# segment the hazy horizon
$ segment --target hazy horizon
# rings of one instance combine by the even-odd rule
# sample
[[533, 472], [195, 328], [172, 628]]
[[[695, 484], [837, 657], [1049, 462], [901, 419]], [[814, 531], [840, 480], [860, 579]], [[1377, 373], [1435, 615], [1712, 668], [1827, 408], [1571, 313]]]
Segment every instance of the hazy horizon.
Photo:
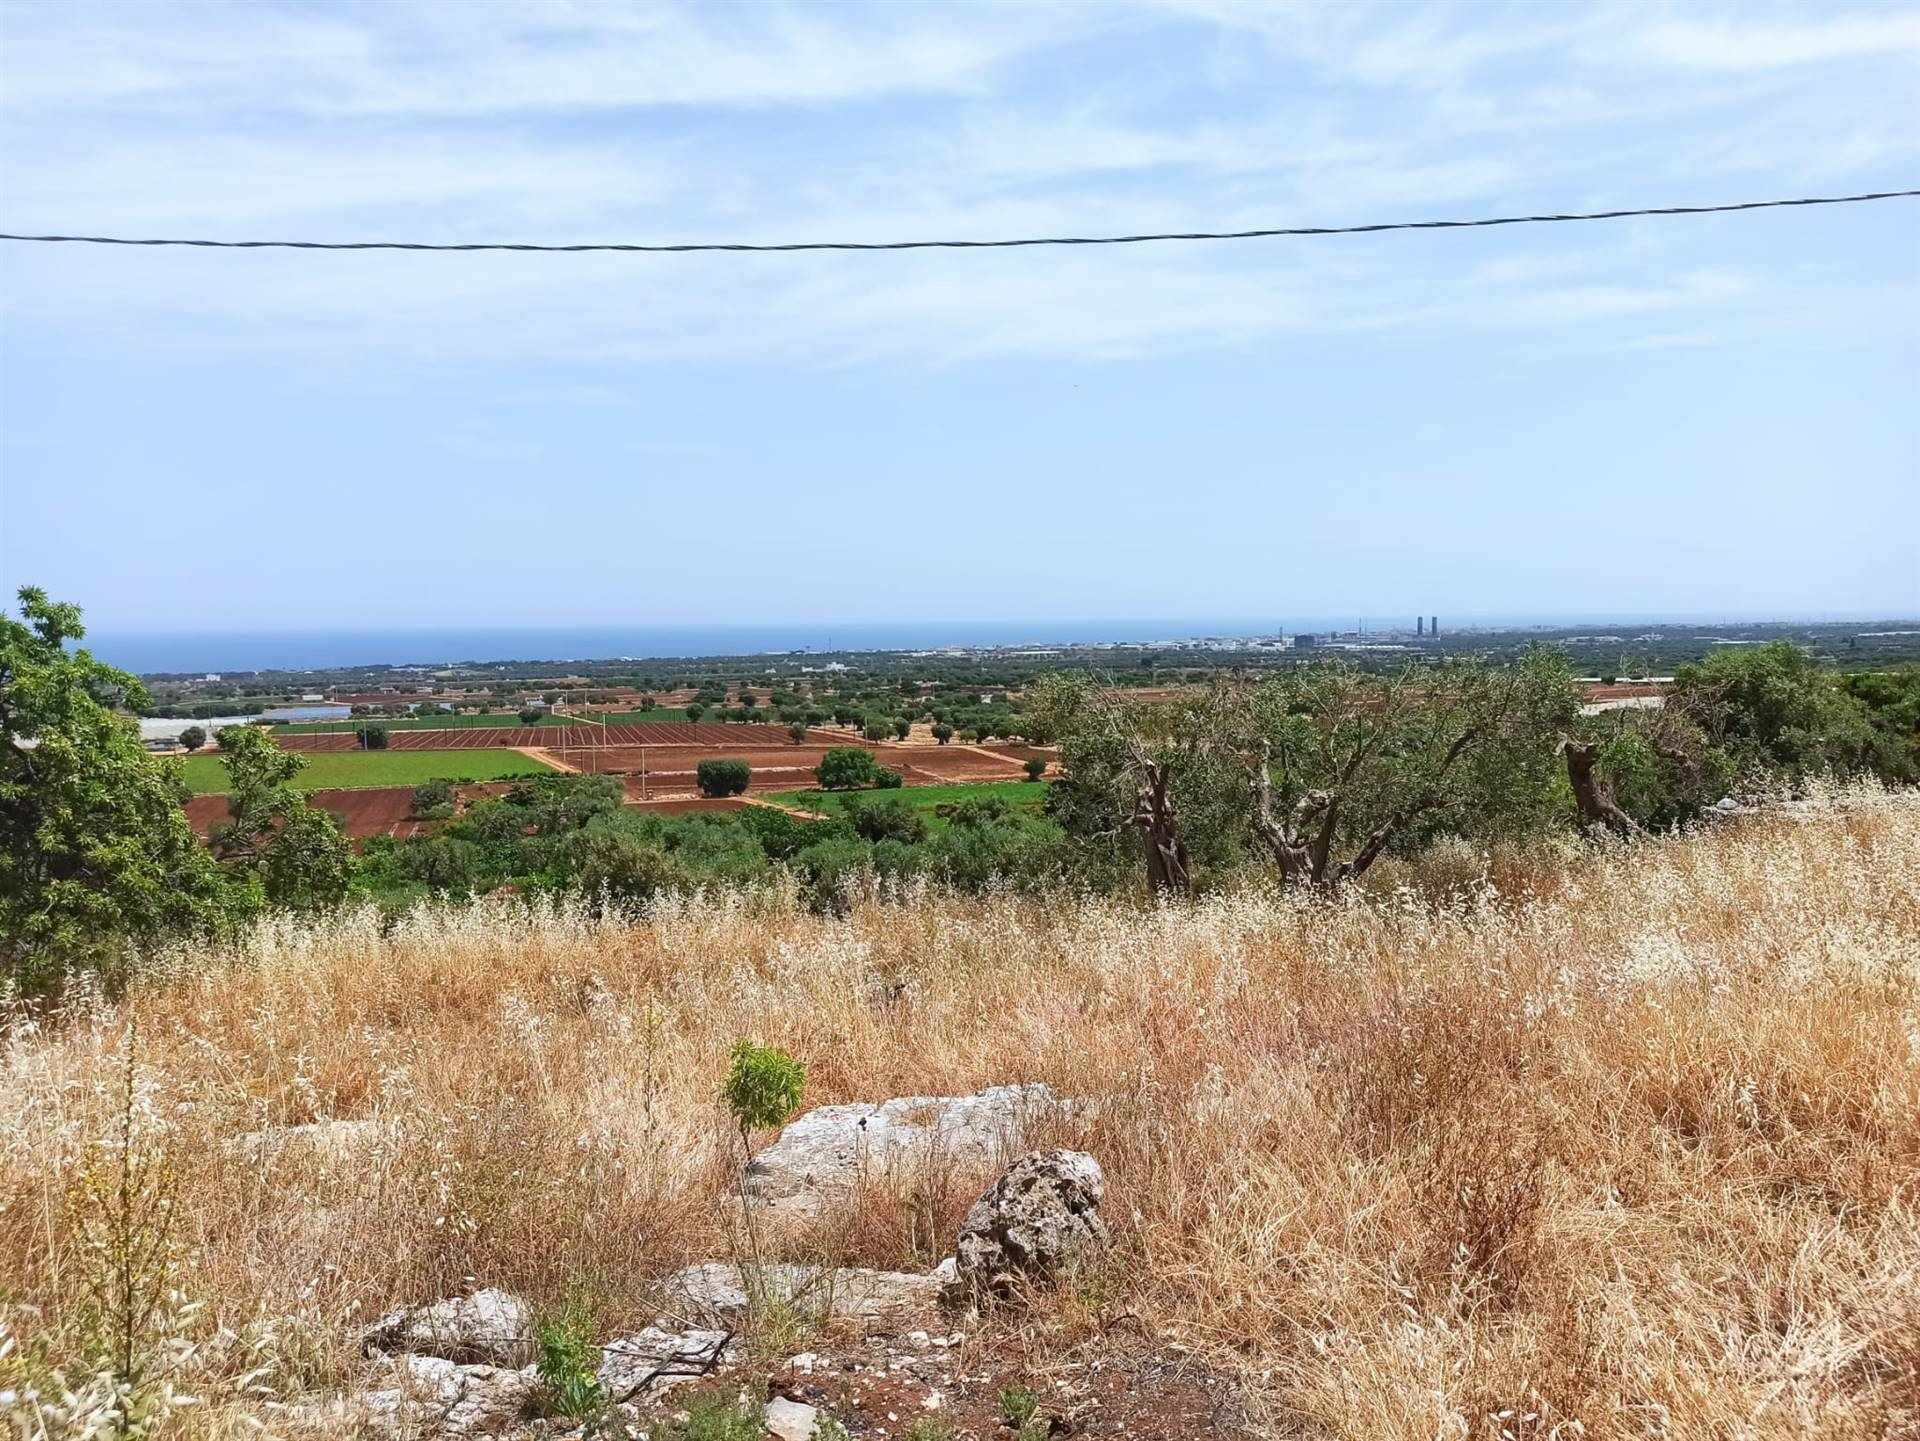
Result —
[[[1128, 643], [1161, 644], [1197, 638], [1346, 631], [1363, 619], [1368, 633], [1397, 634], [1413, 631], [1414, 618], [1301, 616], [1281, 622], [1248, 617], [914, 620], [836, 623], [811, 626], [743, 624], [675, 627], [591, 623], [536, 627], [393, 627], [361, 630], [317, 629], [89, 632], [85, 644], [101, 659], [142, 674], [477, 662], [521, 662], [793, 653], [898, 650], [925, 648]], [[1893, 615], [1463, 615], [1440, 623], [1452, 633], [1642, 625], [1873, 624], [1920, 627], [1920, 620]]]

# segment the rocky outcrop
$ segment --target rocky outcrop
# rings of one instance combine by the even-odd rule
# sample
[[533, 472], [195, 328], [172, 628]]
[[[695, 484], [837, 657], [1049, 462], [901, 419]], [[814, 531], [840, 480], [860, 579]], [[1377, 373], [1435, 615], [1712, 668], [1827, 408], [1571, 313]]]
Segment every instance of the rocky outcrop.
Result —
[[[770, 1264], [753, 1269], [754, 1282], [765, 1298], [820, 1318], [870, 1320], [902, 1317], [932, 1308], [941, 1297], [941, 1282], [930, 1276], [863, 1269]], [[662, 1285], [666, 1304], [673, 1314], [701, 1324], [735, 1326], [744, 1319], [749, 1309], [748, 1278], [731, 1262], [711, 1261], [684, 1268]]]
[[1026, 1155], [1010, 1166], [972, 1206], [960, 1230], [956, 1250], [957, 1287], [965, 1295], [975, 1299], [1007, 1293], [1020, 1281], [1050, 1281], [1106, 1242], [1109, 1232], [1099, 1212], [1105, 1184], [1097, 1160], [1083, 1152], [1056, 1149]]
[[632, 1336], [616, 1339], [602, 1348], [603, 1359], [596, 1376], [610, 1403], [627, 1405], [648, 1400], [682, 1384], [719, 1370], [735, 1358], [731, 1331], [698, 1328], [675, 1332], [655, 1325]]
[[1070, 1113], [1074, 1106], [1041, 1083], [990, 1087], [967, 1097], [920, 1096], [820, 1107], [789, 1123], [777, 1141], [754, 1156], [747, 1167], [748, 1195], [769, 1214], [806, 1218], [817, 1215], [852, 1192], [862, 1175], [912, 1169], [936, 1159], [984, 1167], [999, 1164], [1022, 1145], [1024, 1130], [1041, 1117]]
[[523, 1301], [499, 1289], [486, 1288], [465, 1296], [449, 1298], [424, 1306], [395, 1309], [365, 1329], [360, 1340], [366, 1352], [407, 1353], [465, 1364], [518, 1367], [532, 1360], [532, 1311]]
[[436, 1356], [406, 1355], [388, 1363], [393, 1368], [395, 1384], [363, 1393], [359, 1399], [359, 1414], [368, 1430], [409, 1437], [433, 1434], [450, 1437], [496, 1435], [512, 1431], [531, 1418], [538, 1408], [543, 1386], [532, 1367], [517, 1370], [488, 1365], [464, 1365]]

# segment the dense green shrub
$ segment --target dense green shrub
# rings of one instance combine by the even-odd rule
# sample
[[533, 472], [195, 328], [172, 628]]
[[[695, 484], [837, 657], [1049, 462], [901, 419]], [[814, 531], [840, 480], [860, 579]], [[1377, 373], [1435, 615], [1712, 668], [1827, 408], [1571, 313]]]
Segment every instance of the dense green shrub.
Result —
[[1878, 747], [1865, 702], [1842, 687], [1832, 673], [1822, 670], [1803, 649], [1783, 640], [1747, 649], [1724, 649], [1677, 670], [1668, 705], [1698, 725], [1712, 743], [1724, 749], [1743, 770], [1776, 773], [1794, 780], [1816, 773], [1849, 774], [1872, 768]]
[[662, 891], [691, 889], [692, 878], [660, 847], [628, 835], [584, 831], [570, 839], [567, 858], [575, 886], [588, 895], [622, 910], [636, 910]]
[[781, 1048], [740, 1040], [733, 1047], [727, 1076], [722, 1087], [722, 1098], [743, 1134], [781, 1126], [797, 1111], [804, 1093], [806, 1068]]
[[390, 743], [390, 731], [387, 726], [379, 724], [367, 724], [356, 728], [355, 734], [362, 748], [368, 750], [386, 750]]
[[845, 808], [846, 818], [858, 835], [870, 841], [893, 840], [916, 842], [924, 840], [929, 832], [923, 813], [903, 797], [891, 797], [862, 803], [858, 797], [848, 799]]
[[452, 815], [456, 794], [455, 784], [451, 779], [437, 778], [423, 783], [413, 789], [410, 802], [410, 814], [419, 819], [444, 819]]
[[837, 790], [860, 788], [873, 784], [879, 768], [871, 752], [862, 748], [849, 746], [830, 748], [815, 769], [816, 780], [824, 790]]
[[704, 759], [696, 765], [696, 782], [703, 795], [715, 798], [736, 796], [745, 792], [750, 784], [751, 768], [744, 759]]

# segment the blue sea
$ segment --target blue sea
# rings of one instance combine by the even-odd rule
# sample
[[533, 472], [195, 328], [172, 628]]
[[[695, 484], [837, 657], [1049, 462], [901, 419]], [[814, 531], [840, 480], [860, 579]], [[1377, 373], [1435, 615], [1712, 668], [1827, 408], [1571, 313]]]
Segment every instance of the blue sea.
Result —
[[[117, 633], [90, 632], [85, 642], [100, 660], [139, 674], [227, 672], [376, 665], [439, 665], [448, 663], [665, 658], [805, 651], [811, 653], [917, 649], [956, 646], [1038, 646], [1127, 642], [1154, 643], [1205, 635], [1224, 636], [1271, 634], [1283, 626], [1279, 620], [1244, 618], [1176, 621], [866, 622], [826, 625], [706, 627], [584, 627], [445, 629], [402, 628], [366, 631]], [[1286, 630], [1316, 628], [1310, 620], [1288, 620]]]

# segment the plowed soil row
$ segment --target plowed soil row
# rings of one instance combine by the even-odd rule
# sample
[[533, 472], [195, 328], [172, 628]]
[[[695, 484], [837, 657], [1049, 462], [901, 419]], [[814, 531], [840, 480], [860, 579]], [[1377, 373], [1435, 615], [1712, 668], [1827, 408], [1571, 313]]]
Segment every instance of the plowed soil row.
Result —
[[[347, 838], [358, 841], [382, 834], [406, 840], [431, 825], [411, 819], [412, 787], [381, 788], [317, 790], [309, 793], [308, 799], [333, 814]], [[215, 826], [231, 818], [227, 795], [205, 795], [192, 797], [186, 804], [186, 814], [195, 831], [205, 838]]]

